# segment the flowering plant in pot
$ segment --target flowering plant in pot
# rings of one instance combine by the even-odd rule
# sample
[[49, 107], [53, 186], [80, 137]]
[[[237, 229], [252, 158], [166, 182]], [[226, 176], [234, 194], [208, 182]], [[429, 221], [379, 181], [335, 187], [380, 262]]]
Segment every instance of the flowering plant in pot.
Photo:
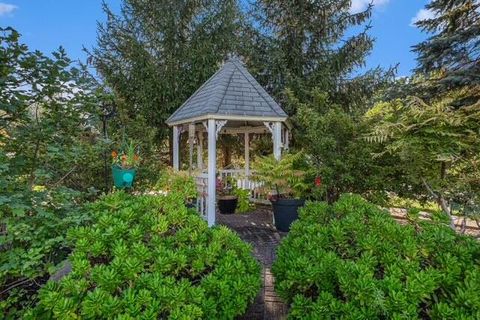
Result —
[[270, 189], [273, 193], [269, 194], [269, 200], [271, 201], [274, 215], [274, 221], [276, 228], [280, 231], [289, 231], [291, 223], [298, 218], [298, 209], [304, 205], [306, 192], [312, 187], [306, 181], [307, 172], [306, 168], [304, 155], [301, 153], [285, 154], [281, 160], [277, 160], [272, 156], [262, 157], [255, 161], [253, 166], [255, 171], [253, 179], [264, 184], [265, 187]]
[[217, 199], [217, 203], [220, 213], [225, 214], [234, 214], [238, 203], [238, 197], [235, 193], [236, 186], [235, 185], [235, 180], [228, 176], [225, 180], [221, 180], [218, 176], [216, 182], [216, 191], [218, 196]]
[[138, 149], [132, 141], [126, 147], [118, 151], [112, 151], [112, 173], [115, 187], [120, 188], [128, 188], [132, 187], [135, 178], [136, 172], [136, 168], [140, 162], [140, 157], [136, 149]]

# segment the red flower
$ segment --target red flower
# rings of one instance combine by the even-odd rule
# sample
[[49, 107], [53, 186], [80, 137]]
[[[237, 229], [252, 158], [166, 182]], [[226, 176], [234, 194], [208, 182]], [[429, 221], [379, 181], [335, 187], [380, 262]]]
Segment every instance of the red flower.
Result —
[[320, 187], [322, 183], [321, 178], [322, 177], [318, 176], [316, 178], [315, 176], [314, 184], [315, 182], [315, 186]]
[[115, 151], [112, 151], [111, 156], [112, 154], [112, 158], [116, 158], [118, 155], [119, 154]]

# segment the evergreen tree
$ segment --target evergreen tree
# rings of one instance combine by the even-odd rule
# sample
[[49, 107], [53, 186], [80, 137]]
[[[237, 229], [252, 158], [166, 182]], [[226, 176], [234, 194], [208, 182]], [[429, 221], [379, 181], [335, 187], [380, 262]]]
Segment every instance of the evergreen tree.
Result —
[[434, 13], [432, 18], [419, 21], [415, 24], [424, 31], [431, 35], [428, 39], [413, 47], [418, 56], [418, 67], [416, 71], [427, 75], [435, 91], [444, 92], [462, 87], [480, 84], [480, 2], [475, 0], [433, 0], [426, 5], [426, 9]]
[[98, 44], [92, 53], [92, 59], [101, 75], [118, 96], [125, 122], [138, 117], [144, 118], [142, 125], [155, 129], [153, 144], [160, 144], [170, 131], [165, 124], [165, 120], [177, 108], [209, 77], [216, 71], [220, 62], [231, 52], [241, 52], [242, 34], [240, 25], [244, 22], [236, 0], [181, 1], [169, 0], [156, 1], [134, 0], [123, 0], [120, 14], [115, 14], [106, 4], [102, 5], [107, 16], [107, 21], [98, 27]]
[[[295, 0], [297, 1], [258, 0], [253, 7], [257, 35], [260, 40], [255, 43], [261, 46], [257, 51], [265, 54], [257, 59], [263, 59], [263, 63], [256, 63], [265, 67], [260, 74], [269, 79], [268, 88], [278, 96], [287, 86], [299, 99], [304, 100], [313, 88], [329, 93], [330, 98], [347, 111], [364, 105], [365, 97], [371, 94], [385, 73], [380, 69], [368, 71], [362, 75], [356, 75], [359, 68], [364, 66], [366, 57], [372, 49], [374, 40], [368, 33], [370, 27], [367, 23], [374, 7], [370, 4], [366, 10], [356, 13], [351, 13], [350, 8], [351, 2], [343, 0], [323, 1]], [[291, 116], [295, 113], [294, 106], [288, 104], [286, 110]], [[347, 31], [359, 30], [360, 32], [347, 35]]]

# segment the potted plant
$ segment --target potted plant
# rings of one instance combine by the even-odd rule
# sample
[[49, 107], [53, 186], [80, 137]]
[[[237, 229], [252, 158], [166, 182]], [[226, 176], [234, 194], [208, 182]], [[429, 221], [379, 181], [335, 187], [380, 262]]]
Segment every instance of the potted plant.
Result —
[[217, 202], [218, 208], [221, 214], [234, 214], [238, 203], [238, 197], [235, 193], [235, 182], [232, 178], [228, 177], [225, 181], [222, 180], [217, 177], [216, 184], [216, 189], [218, 197], [217, 198]]
[[305, 182], [306, 171], [301, 168], [303, 158], [303, 154], [299, 153], [285, 154], [281, 160], [277, 160], [272, 156], [263, 157], [254, 163], [255, 173], [253, 177], [256, 181], [262, 182], [266, 188], [268, 188], [273, 192], [269, 196], [272, 205], [274, 217], [274, 223], [277, 230], [285, 232], [289, 231], [291, 223], [298, 218], [298, 209], [304, 205], [305, 201], [304, 194], [310, 188]]
[[120, 188], [128, 188], [132, 187], [135, 178], [136, 172], [136, 168], [140, 162], [140, 158], [138, 152], [136, 152], [136, 147], [133, 142], [130, 142], [125, 149], [118, 151], [112, 151], [112, 173], [115, 187]]

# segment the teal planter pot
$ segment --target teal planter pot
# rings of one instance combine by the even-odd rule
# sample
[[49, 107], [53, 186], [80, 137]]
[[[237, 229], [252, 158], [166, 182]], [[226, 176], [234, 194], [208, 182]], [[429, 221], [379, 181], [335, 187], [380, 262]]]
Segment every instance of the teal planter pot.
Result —
[[118, 188], [131, 188], [136, 174], [136, 169], [123, 169], [119, 166], [118, 165], [114, 165], [113, 167], [112, 165], [112, 173], [115, 187]]

